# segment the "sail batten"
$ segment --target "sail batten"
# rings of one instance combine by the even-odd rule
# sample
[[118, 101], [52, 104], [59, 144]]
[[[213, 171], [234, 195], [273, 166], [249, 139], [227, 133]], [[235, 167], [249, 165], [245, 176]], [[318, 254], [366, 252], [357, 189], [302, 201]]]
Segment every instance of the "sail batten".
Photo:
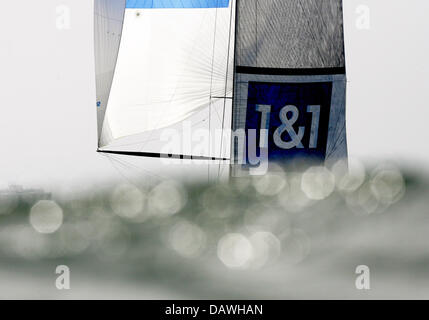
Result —
[[176, 154], [155, 153], [145, 152], [122, 151], [104, 150], [99, 149], [97, 152], [107, 154], [123, 155], [128, 156], [144, 157], [155, 158], [174, 159], [178, 159], [201, 160], [223, 161], [227, 161], [231, 159], [227, 158], [221, 158], [201, 156], [192, 155]]
[[235, 70], [237, 73], [246, 74], [255, 74], [278, 75], [324, 75], [343, 74], [347, 73], [345, 67], [318, 68], [268, 68], [241, 66], [237, 66]]

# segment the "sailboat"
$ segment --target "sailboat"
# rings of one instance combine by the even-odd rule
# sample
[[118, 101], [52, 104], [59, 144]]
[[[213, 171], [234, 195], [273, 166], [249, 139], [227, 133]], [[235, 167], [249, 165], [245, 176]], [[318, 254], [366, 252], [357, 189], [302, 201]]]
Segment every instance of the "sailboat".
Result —
[[342, 0], [95, 0], [95, 40], [96, 100], [98, 128], [98, 152], [105, 154], [228, 162], [232, 173], [238, 175], [247, 173], [264, 162], [290, 163], [302, 160], [328, 164], [347, 157], [345, 110], [346, 84]]

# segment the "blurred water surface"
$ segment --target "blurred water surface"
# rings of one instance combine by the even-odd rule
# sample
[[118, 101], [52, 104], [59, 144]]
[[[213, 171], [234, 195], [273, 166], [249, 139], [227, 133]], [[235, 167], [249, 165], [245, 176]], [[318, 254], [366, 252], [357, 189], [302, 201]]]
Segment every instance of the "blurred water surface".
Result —
[[[367, 168], [356, 160], [351, 160], [348, 167], [341, 161], [331, 168], [313, 167], [303, 172], [290, 172], [278, 166], [266, 175], [243, 178], [231, 178], [230, 182], [184, 184], [177, 181], [162, 180], [152, 185], [121, 182], [95, 190], [87, 190], [77, 193], [25, 198], [25, 193], [3, 192], [0, 196], [0, 298], [73, 299], [111, 298], [124, 299], [320, 299], [429, 298], [429, 179], [423, 174], [410, 170], [400, 170], [389, 163]], [[355, 289], [356, 269], [360, 264], [370, 267], [371, 290], [362, 291]], [[67, 265], [71, 271], [71, 290], [56, 290], [56, 265]]]

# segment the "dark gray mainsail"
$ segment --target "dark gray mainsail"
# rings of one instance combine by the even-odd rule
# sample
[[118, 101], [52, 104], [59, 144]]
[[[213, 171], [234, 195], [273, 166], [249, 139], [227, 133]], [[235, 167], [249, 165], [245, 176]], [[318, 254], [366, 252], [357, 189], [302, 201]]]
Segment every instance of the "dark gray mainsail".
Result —
[[[342, 0], [242, 0], [237, 3], [236, 26], [235, 71], [233, 113], [233, 131], [256, 129], [259, 133], [254, 141], [233, 138], [232, 154], [234, 161], [249, 162], [248, 156], [241, 144], [253, 142], [257, 144], [256, 149], [267, 149], [269, 159], [285, 161], [303, 157], [330, 163], [347, 156], [345, 120], [345, 104], [346, 82], [343, 25]], [[263, 129], [267, 129], [268, 137], [259, 137]]]
[[236, 52], [236, 65], [263, 68], [289, 68], [293, 69], [306, 68], [326, 68], [345, 67], [343, 29], [342, 0], [238, 0], [236, 40], [237, 45]]

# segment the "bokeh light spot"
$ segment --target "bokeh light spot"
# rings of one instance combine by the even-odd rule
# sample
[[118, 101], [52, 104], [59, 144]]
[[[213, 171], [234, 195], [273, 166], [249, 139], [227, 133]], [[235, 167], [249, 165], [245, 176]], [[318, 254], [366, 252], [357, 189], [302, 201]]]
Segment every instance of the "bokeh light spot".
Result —
[[206, 243], [206, 236], [203, 230], [197, 226], [193, 224], [186, 221], [180, 221], [172, 227], [169, 234], [169, 238], [170, 246], [180, 255], [184, 257], [193, 258], [199, 256], [205, 247]]
[[232, 269], [244, 269], [248, 267], [248, 264], [252, 258], [253, 252], [252, 244], [244, 235], [237, 233], [229, 233], [223, 237], [219, 240], [217, 252], [218, 254], [218, 258], [222, 261], [224, 265]]
[[144, 206], [145, 197], [142, 191], [138, 188], [133, 185], [125, 184], [119, 186], [115, 188], [110, 200], [111, 206], [113, 210], [118, 216], [131, 219], [135, 218], [142, 213]]
[[47, 234], [56, 232], [61, 226], [63, 221], [63, 210], [56, 202], [47, 200], [41, 200], [36, 203], [30, 210], [30, 223], [35, 230], [40, 233]]
[[303, 191], [309, 199], [316, 200], [321, 200], [325, 199], [333, 193], [335, 186], [335, 178], [333, 174], [326, 168], [321, 166], [322, 167], [311, 167], [304, 173], [302, 177], [301, 186]]
[[170, 216], [175, 214], [179, 212], [186, 205], [187, 199], [187, 195], [185, 190], [182, 186], [177, 183], [173, 181], [164, 181], [159, 184], [150, 192], [149, 197], [149, 201], [150, 209], [160, 216]]

